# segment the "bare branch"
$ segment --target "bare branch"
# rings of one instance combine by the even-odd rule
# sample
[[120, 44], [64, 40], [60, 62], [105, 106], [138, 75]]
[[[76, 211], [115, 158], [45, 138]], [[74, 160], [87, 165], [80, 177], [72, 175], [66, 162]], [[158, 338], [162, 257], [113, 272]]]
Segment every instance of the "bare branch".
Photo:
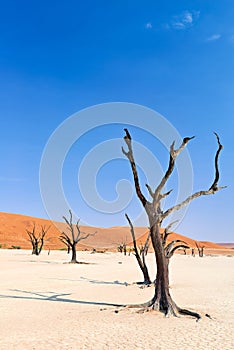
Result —
[[81, 233], [79, 225], [80, 220], [79, 218], [76, 224], [77, 234], [76, 238], [72, 239], [77, 243], [79, 242]]
[[215, 133], [217, 139], [218, 145], [219, 146], [215, 156], [215, 177], [214, 181], [209, 189], [210, 190], [205, 190], [199, 191], [193, 194], [179, 204], [174, 206], [170, 208], [162, 214], [162, 220], [163, 220], [169, 215], [173, 212], [179, 210], [183, 207], [187, 205], [193, 200], [201, 196], [213, 194], [220, 190], [224, 188], [226, 188], [226, 186], [224, 186], [218, 187], [219, 173], [218, 164], [219, 154], [223, 147], [220, 142], [220, 140], [217, 134]]
[[180, 153], [185, 147], [188, 143], [188, 142], [194, 138], [194, 136], [192, 137], [188, 137], [184, 138], [182, 143], [178, 149], [176, 150], [174, 149], [175, 141], [174, 141], [170, 147], [170, 156], [168, 168], [165, 174], [160, 183], [156, 189], [154, 195], [154, 204], [157, 204], [159, 196], [162, 190], [173, 171], [175, 164], [175, 160]]
[[162, 243], [163, 247], [165, 247], [167, 240], [168, 236], [173, 232], [170, 232], [171, 227], [179, 220], [176, 220], [170, 223], [169, 224], [164, 230], [164, 231], [162, 235]]
[[174, 224], [180, 220], [174, 220], [173, 222], [169, 223], [167, 227], [164, 229], [167, 231], [169, 231]]
[[138, 174], [134, 158], [132, 148], [131, 137], [129, 131], [128, 133], [128, 129], [125, 128], [124, 130], [126, 134], [124, 137], [124, 140], [128, 148], [128, 152], [126, 152], [122, 147], [122, 151], [124, 155], [128, 158], [130, 163], [134, 179], [136, 193], [142, 204], [145, 208], [147, 201], [141, 190], [139, 182]]
[[218, 143], [218, 147], [219, 146], [215, 156], [215, 178], [213, 183], [210, 188], [211, 189], [217, 189], [218, 182], [219, 180], [219, 176], [218, 161], [220, 152], [223, 148], [223, 146], [220, 142], [220, 139], [217, 133], [215, 131], [214, 133], [215, 135]]
[[163, 218], [164, 219], [173, 212], [176, 211], [180, 210], [183, 207], [187, 205], [193, 200], [203, 195], [207, 195], [213, 193], [213, 190], [210, 190], [206, 191], [201, 191], [197, 192], [190, 196], [185, 200], [181, 203], [176, 205], [175, 206], [170, 208], [166, 211], [164, 212], [162, 216]]
[[65, 241], [71, 246], [72, 246], [72, 242], [70, 237], [64, 232], [62, 232], [62, 234], [60, 236], [60, 240]]
[[44, 237], [48, 231], [50, 229], [51, 225], [46, 228], [45, 224], [43, 227], [41, 224], [41, 235], [43, 239]]
[[84, 236], [80, 237], [78, 241], [79, 243], [79, 241], [87, 239], [89, 237], [95, 236], [97, 232], [96, 230], [94, 233], [89, 233]]
[[151, 197], [154, 198], [154, 193], [150, 186], [147, 184], [145, 184], [146, 187]]
[[70, 229], [70, 223], [66, 217], [64, 215], [63, 218]]
[[132, 237], [133, 241], [133, 242], [135, 253], [138, 253], [138, 251], [136, 243], [135, 233], [132, 222], [131, 221], [128, 215], [125, 213], [125, 216], [129, 224]]
[[36, 238], [35, 234], [35, 230], [36, 226], [35, 227], [35, 223], [34, 221], [32, 231], [29, 231], [27, 228], [26, 231], [28, 234], [30, 238], [31, 241], [32, 238]]
[[72, 213], [70, 209], [69, 211], [70, 217], [69, 221], [64, 215], [63, 218], [68, 226], [68, 228], [70, 231], [71, 232], [73, 241], [75, 242], [76, 239], [75, 238], [74, 229], [72, 221]]
[[169, 258], [171, 258], [177, 249], [181, 248], [185, 249], [189, 249], [190, 247], [187, 245], [181, 245], [183, 244], [179, 245], [172, 249], [172, 252], [171, 250]]
[[174, 247], [176, 243], [181, 243], [188, 244], [184, 241], [180, 240], [174, 240], [166, 246], [165, 251], [165, 255], [166, 257], [170, 257]]
[[148, 250], [149, 246], [149, 242], [151, 235], [150, 229], [146, 240], [143, 248], [143, 252], [146, 253]]
[[164, 198], [170, 194], [173, 190], [172, 188], [171, 190], [163, 194], [160, 194], [159, 196], [159, 200], [163, 199]]

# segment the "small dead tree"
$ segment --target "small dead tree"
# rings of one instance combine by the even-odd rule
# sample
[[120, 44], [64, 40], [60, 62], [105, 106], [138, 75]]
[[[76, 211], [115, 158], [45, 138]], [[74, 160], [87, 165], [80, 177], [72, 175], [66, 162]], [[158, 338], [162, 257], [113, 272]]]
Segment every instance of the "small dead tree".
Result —
[[139, 254], [136, 242], [135, 234], [132, 222], [131, 221], [127, 214], [125, 214], [125, 216], [128, 222], [130, 227], [130, 231], [132, 236], [133, 241], [134, 253], [135, 256], [139, 266], [142, 272], [144, 277], [144, 281], [141, 283], [139, 284], [143, 284], [147, 285], [151, 284], [151, 280], [150, 279], [148, 270], [145, 259], [145, 253], [148, 248], [150, 235], [149, 234], [143, 248], [141, 249], [141, 253]]
[[46, 226], [41, 226], [41, 230], [37, 235], [36, 232], [36, 226], [34, 221], [32, 230], [25, 229], [29, 237], [29, 239], [32, 245], [32, 254], [34, 254], [38, 256], [41, 252], [44, 244], [44, 240], [45, 236], [48, 231], [50, 227], [50, 226], [46, 228]]
[[[68, 220], [64, 215], [63, 218], [67, 225], [67, 227], [70, 232], [70, 234], [63, 232], [62, 233], [59, 238], [64, 244], [72, 250], [72, 258], [70, 263], [79, 263], [77, 260], [77, 253], [76, 251], [77, 243], [88, 238], [88, 237], [93, 236], [97, 233], [96, 232], [92, 234], [87, 234], [83, 232], [81, 232], [79, 224], [79, 219], [75, 225], [73, 224], [72, 219], [73, 219], [71, 210], [69, 210], [70, 216]], [[76, 234], [75, 232], [76, 229]]]
[[117, 246], [117, 251], [121, 253], [124, 253], [124, 255], [127, 255], [127, 246], [126, 241], [127, 243], [127, 236], [124, 241], [124, 239], [122, 239], [122, 243]]
[[123, 252], [123, 244], [121, 244], [117, 247], [117, 251], [121, 253]]
[[162, 199], [169, 195], [171, 191], [164, 193], [163, 190], [174, 169], [176, 159], [181, 152], [194, 137], [188, 137], [184, 138], [179, 148], [175, 149], [175, 142], [172, 143], [170, 147], [170, 154], [168, 167], [164, 175], [155, 190], [152, 190], [149, 184], [145, 185], [152, 200], [147, 200], [141, 189], [139, 181], [138, 173], [133, 153], [132, 144], [132, 139], [128, 129], [124, 129], [125, 133], [124, 140], [127, 146], [127, 152], [123, 147], [122, 149], [123, 153], [129, 160], [134, 180], [135, 188], [136, 193], [148, 217], [152, 244], [155, 254], [157, 269], [155, 281], [155, 290], [153, 298], [147, 303], [139, 305], [135, 305], [135, 307], [142, 307], [148, 309], [158, 310], [164, 312], [166, 316], [172, 315], [176, 316], [180, 314], [194, 316], [198, 321], [201, 317], [198, 313], [183, 309], [177, 306], [170, 295], [169, 284], [169, 268], [168, 270], [169, 261], [168, 257], [174, 252], [176, 247], [171, 248], [167, 247], [164, 247], [162, 238], [160, 233], [160, 229], [163, 222], [169, 215], [187, 205], [196, 198], [206, 195], [214, 194], [224, 187], [218, 187], [219, 176], [218, 161], [220, 152], [223, 147], [220, 142], [219, 136], [215, 133], [218, 145], [218, 149], [215, 156], [215, 177], [213, 182], [208, 190], [203, 190], [196, 192], [188, 197], [180, 203], [164, 211], [161, 205]]
[[204, 249], [205, 247], [204, 246], [200, 246], [197, 241], [195, 243], [198, 250], [198, 253], [199, 257], [203, 257], [204, 255]]

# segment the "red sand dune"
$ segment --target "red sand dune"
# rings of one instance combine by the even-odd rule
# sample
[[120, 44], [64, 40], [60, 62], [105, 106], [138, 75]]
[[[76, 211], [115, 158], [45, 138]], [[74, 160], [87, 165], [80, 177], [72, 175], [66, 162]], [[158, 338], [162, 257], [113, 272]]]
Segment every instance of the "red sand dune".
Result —
[[[44, 248], [47, 249], [59, 249], [64, 248], [64, 245], [60, 242], [59, 237], [61, 231], [67, 231], [65, 223], [56, 223], [54, 224], [48, 220], [15, 214], [3, 213], [0, 213], [0, 244], [2, 248], [10, 248], [13, 246], [19, 246], [23, 249], [31, 249], [31, 245], [27, 234], [26, 229], [30, 230], [35, 222], [36, 228], [36, 232], [40, 232], [41, 225], [45, 225], [46, 227], [51, 226], [46, 236]], [[86, 226], [81, 226], [81, 230], [87, 233], [92, 233], [96, 232], [96, 235], [88, 238], [78, 245], [78, 250], [91, 249], [95, 248], [98, 249], [103, 249], [116, 250], [118, 245], [125, 242], [128, 246], [132, 246], [132, 238], [130, 232], [129, 227], [121, 227], [101, 228]], [[136, 227], [135, 232], [138, 245], [144, 244], [148, 234], [145, 227]], [[176, 239], [184, 240], [190, 247], [195, 247], [195, 241], [192, 239], [173, 232], [168, 238], [169, 241]], [[210, 250], [214, 250], [227, 252], [223, 246], [209, 242], [197, 242], [202, 246]]]

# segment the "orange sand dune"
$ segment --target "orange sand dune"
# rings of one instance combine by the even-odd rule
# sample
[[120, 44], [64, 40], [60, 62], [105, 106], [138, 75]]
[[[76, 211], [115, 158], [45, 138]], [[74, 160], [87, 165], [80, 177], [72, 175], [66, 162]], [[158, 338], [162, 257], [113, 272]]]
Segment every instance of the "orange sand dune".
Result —
[[[39, 232], [42, 225], [50, 228], [46, 236], [45, 245], [45, 249], [57, 249], [64, 248], [64, 245], [60, 242], [59, 237], [60, 233], [64, 231], [68, 233], [66, 224], [61, 222], [52, 223], [51, 221], [43, 219], [22, 215], [5, 213], [1, 212], [0, 215], [0, 245], [4, 248], [9, 248], [13, 246], [19, 246], [23, 249], [30, 249], [31, 247], [26, 229], [30, 230], [35, 222], [36, 228], [36, 232]], [[78, 249], [107, 248], [105, 249], [115, 248], [122, 243], [126, 243], [132, 239], [128, 227], [121, 227], [101, 228], [86, 226], [81, 226], [81, 231], [87, 233], [96, 233], [96, 234], [83, 241], [79, 244]], [[145, 233], [145, 227], [138, 227], [136, 230], [136, 236], [139, 237]]]
[[[53, 224], [51, 221], [43, 219], [22, 215], [5, 213], [1, 212], [0, 215], [0, 246], [3, 248], [10, 248], [13, 246], [18, 246], [24, 249], [30, 249], [31, 245], [27, 234], [26, 229], [30, 230], [35, 222], [36, 228], [36, 232], [40, 232], [41, 225], [48, 227], [51, 226], [46, 236], [44, 248], [47, 249], [60, 249], [66, 247], [60, 242], [59, 238], [60, 232], [64, 231], [67, 232], [66, 224], [61, 222]], [[87, 226], [81, 226], [81, 231], [88, 233], [92, 233], [96, 232], [96, 235], [88, 238], [78, 245], [78, 250], [93, 249], [101, 249], [116, 250], [117, 246], [125, 242], [128, 246], [132, 246], [132, 239], [128, 225], [125, 227], [100, 228]], [[135, 233], [138, 245], [144, 244], [145, 241], [148, 234], [145, 227], [135, 227]], [[169, 235], [168, 240], [171, 241], [175, 239], [179, 239], [184, 241], [191, 247], [195, 247], [195, 241], [188, 237], [183, 236], [179, 234], [173, 233]], [[208, 242], [199, 242], [199, 244], [209, 249], [222, 250], [226, 251], [224, 247], [214, 243]]]

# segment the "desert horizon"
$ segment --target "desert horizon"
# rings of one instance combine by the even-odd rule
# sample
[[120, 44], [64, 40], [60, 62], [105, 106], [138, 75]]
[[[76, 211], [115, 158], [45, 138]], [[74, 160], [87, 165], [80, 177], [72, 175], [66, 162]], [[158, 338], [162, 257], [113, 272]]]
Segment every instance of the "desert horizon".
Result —
[[[65, 248], [64, 244], [59, 240], [60, 233], [67, 230], [67, 225], [63, 222], [53, 222], [47, 219], [32, 217], [26, 215], [0, 212], [0, 242], [1, 248], [8, 248], [17, 247], [20, 249], [30, 249], [31, 245], [26, 230], [32, 228], [34, 222], [39, 231], [41, 226], [51, 227], [45, 237], [44, 249], [49, 250]], [[117, 251], [117, 247], [122, 243], [125, 243], [128, 247], [132, 247], [133, 244], [129, 226], [115, 226], [106, 228], [91, 226], [81, 226], [81, 230], [87, 233], [96, 233], [95, 235], [88, 238], [77, 245], [77, 250], [105, 249], [111, 251]], [[169, 242], [177, 238], [186, 242], [190, 248], [196, 248], [196, 242], [203, 246], [207, 254], [234, 254], [234, 243], [218, 243], [203, 241], [197, 241], [187, 236], [181, 235], [178, 233], [172, 232], [169, 238]], [[146, 227], [135, 227], [136, 241], [138, 246], [143, 245], [147, 238], [148, 232]], [[151, 252], [153, 248], [150, 246]]]

